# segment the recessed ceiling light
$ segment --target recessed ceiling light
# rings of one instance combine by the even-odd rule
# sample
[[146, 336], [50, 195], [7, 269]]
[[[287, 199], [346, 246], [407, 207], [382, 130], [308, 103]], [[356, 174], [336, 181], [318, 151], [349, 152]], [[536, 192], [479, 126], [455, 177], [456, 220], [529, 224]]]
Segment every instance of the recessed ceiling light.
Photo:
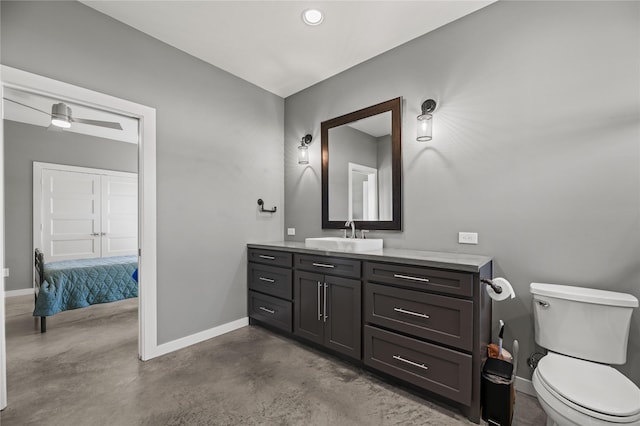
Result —
[[314, 9], [306, 9], [302, 14], [302, 18], [304, 22], [308, 25], [313, 26], [319, 25], [323, 20], [323, 14], [320, 10]]

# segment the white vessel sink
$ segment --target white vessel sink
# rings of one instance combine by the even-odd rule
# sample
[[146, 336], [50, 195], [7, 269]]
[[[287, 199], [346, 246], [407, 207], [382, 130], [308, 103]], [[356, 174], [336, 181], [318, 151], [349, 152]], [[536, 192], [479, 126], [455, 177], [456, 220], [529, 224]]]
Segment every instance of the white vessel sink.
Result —
[[383, 239], [356, 239], [337, 237], [319, 237], [317, 238], [305, 238], [305, 245], [306, 247], [330, 250], [333, 249], [337, 249], [345, 251], [360, 252], [379, 250], [383, 248]]

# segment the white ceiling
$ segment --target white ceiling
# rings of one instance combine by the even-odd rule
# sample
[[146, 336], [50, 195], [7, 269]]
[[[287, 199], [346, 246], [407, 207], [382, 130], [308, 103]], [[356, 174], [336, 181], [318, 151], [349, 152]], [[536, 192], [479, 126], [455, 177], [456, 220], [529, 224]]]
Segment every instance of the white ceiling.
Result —
[[[496, 0], [400, 1], [215, 1], [148, 1], [128, 0], [124, 1], [81, 1], [89, 6], [164, 42], [282, 97], [286, 97], [494, 2]], [[324, 21], [320, 26], [309, 27], [302, 22], [301, 12], [312, 7], [324, 11]]]

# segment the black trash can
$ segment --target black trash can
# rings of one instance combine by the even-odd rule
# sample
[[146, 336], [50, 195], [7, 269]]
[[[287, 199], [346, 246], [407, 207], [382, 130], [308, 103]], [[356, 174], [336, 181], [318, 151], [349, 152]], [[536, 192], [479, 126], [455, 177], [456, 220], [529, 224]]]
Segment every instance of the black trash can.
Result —
[[481, 389], [482, 411], [482, 419], [487, 421], [490, 426], [510, 426], [512, 422], [515, 399], [514, 378], [514, 364], [497, 358], [488, 358], [485, 363], [482, 373]]

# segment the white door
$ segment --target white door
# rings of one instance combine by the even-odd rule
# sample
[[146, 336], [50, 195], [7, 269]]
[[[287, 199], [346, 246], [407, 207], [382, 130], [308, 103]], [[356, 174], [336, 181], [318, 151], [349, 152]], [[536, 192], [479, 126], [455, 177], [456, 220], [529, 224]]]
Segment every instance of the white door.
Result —
[[137, 191], [138, 183], [136, 177], [129, 177], [102, 175], [101, 179], [102, 183], [101, 246], [102, 257], [115, 256], [136, 255], [138, 246], [137, 239], [138, 232], [137, 227], [138, 220], [137, 209]]
[[73, 259], [80, 259], [137, 254], [138, 244], [137, 186], [138, 182], [136, 173], [130, 173], [45, 163], [34, 162], [34, 248], [39, 248], [44, 254], [46, 262]]
[[101, 209], [101, 194], [100, 175], [85, 173], [47, 169], [42, 169], [42, 250], [47, 262], [71, 259], [79, 259], [100, 257]]

